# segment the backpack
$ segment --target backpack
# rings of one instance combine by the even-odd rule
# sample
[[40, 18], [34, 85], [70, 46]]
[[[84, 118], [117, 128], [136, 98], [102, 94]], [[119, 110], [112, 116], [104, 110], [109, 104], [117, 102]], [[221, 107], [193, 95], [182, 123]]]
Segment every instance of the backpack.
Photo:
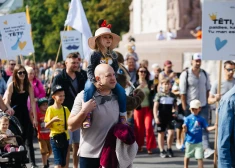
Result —
[[[189, 85], [188, 82], [188, 72], [189, 74], [188, 69], [184, 70], [186, 71], [186, 90], [187, 90]], [[207, 79], [208, 77], [206, 72], [204, 71], [206, 70], [201, 69], [204, 74], [206, 78], [206, 82], [207, 84]]]

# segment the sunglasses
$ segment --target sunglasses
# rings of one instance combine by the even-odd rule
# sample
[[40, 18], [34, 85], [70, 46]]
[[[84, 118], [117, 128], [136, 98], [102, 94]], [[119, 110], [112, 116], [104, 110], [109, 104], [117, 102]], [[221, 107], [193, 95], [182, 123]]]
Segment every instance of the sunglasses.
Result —
[[81, 58], [78, 57], [78, 61], [81, 61]]
[[148, 73], [145, 71], [138, 71], [141, 73]]
[[10, 64], [11, 66], [15, 66], [17, 64]]
[[234, 72], [235, 70], [235, 69], [228, 69], [224, 68], [229, 72]]
[[18, 71], [17, 74], [20, 75], [25, 75], [26, 73], [26, 71]]

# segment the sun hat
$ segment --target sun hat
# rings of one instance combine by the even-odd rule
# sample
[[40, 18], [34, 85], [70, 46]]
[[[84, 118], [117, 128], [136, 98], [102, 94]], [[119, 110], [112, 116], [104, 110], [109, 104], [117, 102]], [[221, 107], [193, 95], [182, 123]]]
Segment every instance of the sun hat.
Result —
[[192, 57], [192, 60], [201, 60], [202, 58], [201, 54], [199, 53], [194, 53]]
[[88, 44], [91, 49], [95, 49], [96, 43], [95, 43], [97, 38], [103, 35], [108, 34], [112, 36], [113, 38], [112, 45], [111, 43], [110, 49], [112, 49], [116, 48], [120, 41], [120, 36], [119, 36], [116, 34], [112, 33], [110, 29], [111, 25], [109, 24], [110, 25], [106, 25], [106, 21], [104, 19], [103, 21], [99, 26], [101, 27], [99, 28], [95, 31], [95, 35], [94, 37], [90, 37], [88, 40]]
[[48, 99], [45, 97], [41, 98], [38, 100], [38, 106], [40, 106], [44, 103], [46, 103], [44, 102], [48, 103]]
[[192, 100], [190, 103], [190, 109], [194, 108], [195, 109], [199, 109], [201, 106], [201, 102], [199, 100], [195, 99], [196, 100]]

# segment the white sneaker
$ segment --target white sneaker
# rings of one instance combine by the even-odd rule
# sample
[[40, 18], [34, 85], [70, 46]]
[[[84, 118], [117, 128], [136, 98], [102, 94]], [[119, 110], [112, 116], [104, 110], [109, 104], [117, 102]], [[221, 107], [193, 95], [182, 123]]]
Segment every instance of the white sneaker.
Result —
[[24, 151], [26, 149], [22, 146], [19, 146], [18, 151]]
[[177, 149], [181, 149], [182, 147], [183, 146], [178, 143], [176, 143], [176, 147]]
[[0, 162], [8, 162], [10, 160], [8, 158], [4, 158], [0, 157]]
[[11, 147], [10, 150], [10, 152], [15, 152], [16, 151], [14, 147]]
[[204, 158], [209, 158], [213, 153], [214, 155], [215, 150], [211, 149], [212, 148], [207, 148], [204, 152]]

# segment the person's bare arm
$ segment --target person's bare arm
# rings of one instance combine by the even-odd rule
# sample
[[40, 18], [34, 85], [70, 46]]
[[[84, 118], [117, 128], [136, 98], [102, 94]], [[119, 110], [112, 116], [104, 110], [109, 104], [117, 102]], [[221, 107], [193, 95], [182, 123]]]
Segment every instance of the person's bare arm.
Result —
[[214, 126], [207, 127], [207, 129], [205, 130], [210, 131], [217, 129], [216, 128], [215, 124]]
[[30, 84], [29, 91], [30, 105], [33, 116], [33, 125], [36, 129], [37, 125], [37, 120], [36, 107], [34, 93], [33, 88]]
[[13, 108], [11, 108], [10, 104], [13, 91], [13, 82], [11, 82], [7, 88], [6, 93], [4, 95], [4, 102], [7, 107], [10, 114], [8, 115], [14, 115], [14, 113], [15, 113]]
[[4, 103], [1, 96], [0, 97], [0, 109], [5, 112], [8, 108]]
[[216, 94], [214, 95], [210, 93], [208, 99], [208, 104], [213, 104], [217, 102], [218, 101], [220, 101], [221, 97], [221, 95], [220, 94]]
[[52, 123], [60, 121], [61, 119], [60, 120], [58, 116], [54, 116], [56, 117], [53, 117], [50, 121], [45, 123], [45, 127], [48, 128], [50, 128], [52, 124]]
[[187, 109], [186, 96], [186, 94], [181, 94], [181, 97], [182, 107], [184, 111]]
[[158, 113], [159, 113], [158, 109], [159, 107], [159, 103], [158, 102], [154, 102], [153, 112], [155, 121], [157, 124], [160, 124], [160, 122], [158, 118]]
[[[69, 118], [68, 119], [68, 128], [70, 131], [74, 131], [80, 128], [83, 122], [87, 116], [87, 114], [94, 110], [96, 108], [96, 104], [95, 100], [91, 99], [86, 103], [82, 102], [82, 107], [80, 111], [76, 114], [70, 114]], [[76, 105], [75, 103], [74, 105]], [[76, 101], [75, 102], [76, 104]]]

